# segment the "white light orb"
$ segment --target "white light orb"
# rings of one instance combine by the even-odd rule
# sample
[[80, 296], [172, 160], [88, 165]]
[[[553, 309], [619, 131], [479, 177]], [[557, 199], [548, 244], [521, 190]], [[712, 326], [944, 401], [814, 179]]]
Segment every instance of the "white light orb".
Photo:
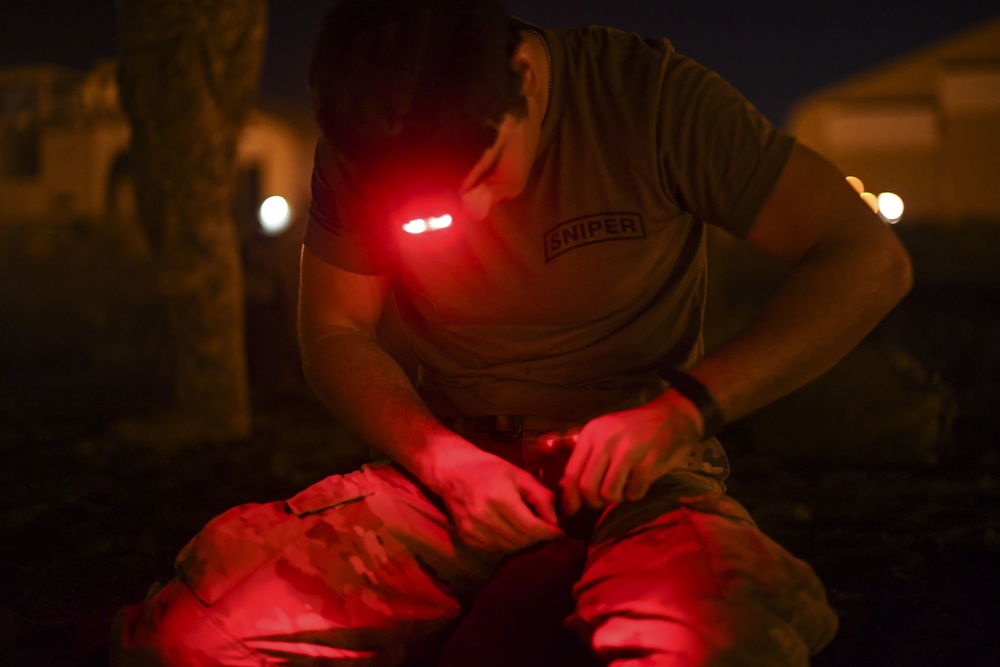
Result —
[[425, 218], [419, 218], [411, 220], [403, 225], [403, 230], [411, 234], [420, 234], [425, 232], [443, 229], [451, 226], [453, 219], [451, 215], [447, 214], [437, 216], [432, 216]]
[[878, 198], [873, 194], [869, 192], [863, 192], [860, 196], [863, 201], [868, 204], [874, 213], [879, 213], [879, 205]]
[[428, 225], [433, 231], [450, 227], [453, 221], [452, 216], [448, 214], [429, 218]]
[[846, 179], [851, 186], [860, 196], [864, 191], [864, 185], [862, 181], [858, 178], [853, 176], [847, 176]]
[[902, 217], [904, 209], [904, 204], [902, 199], [897, 194], [889, 192], [884, 192], [878, 195], [878, 205], [880, 214], [888, 223], [895, 224]]
[[292, 216], [291, 208], [286, 199], [283, 197], [275, 195], [267, 198], [261, 205], [259, 211], [259, 221], [264, 232], [269, 235], [278, 235], [284, 231], [289, 227]]
[[422, 218], [418, 218], [409, 221], [402, 226], [403, 230], [411, 234], [420, 234], [429, 230], [429, 226], [426, 219]]

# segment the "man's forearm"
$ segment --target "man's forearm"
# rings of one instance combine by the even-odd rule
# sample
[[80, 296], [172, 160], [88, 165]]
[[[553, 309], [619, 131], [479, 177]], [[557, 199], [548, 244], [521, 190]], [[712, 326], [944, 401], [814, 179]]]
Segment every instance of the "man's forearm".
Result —
[[459, 438], [439, 422], [421, 400], [403, 370], [378, 342], [359, 332], [344, 330], [329, 333], [303, 344], [303, 365], [306, 378], [323, 403], [336, 419], [365, 442], [423, 479], [432, 472], [428, 469], [432, 449], [460, 445]]
[[806, 384], [828, 370], [860, 342], [902, 298], [910, 287], [910, 268], [906, 253], [889, 232], [885, 235], [875, 234], [872, 243], [856, 242], [849, 247], [816, 248], [798, 262], [760, 316], [743, 332], [709, 355], [689, 371], [710, 390], [727, 421], [737, 420]]

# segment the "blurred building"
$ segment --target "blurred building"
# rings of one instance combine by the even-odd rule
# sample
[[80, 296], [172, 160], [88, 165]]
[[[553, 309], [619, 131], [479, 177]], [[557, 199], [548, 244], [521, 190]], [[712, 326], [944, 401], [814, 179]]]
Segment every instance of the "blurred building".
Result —
[[786, 125], [793, 135], [830, 158], [845, 174], [859, 177], [871, 193], [893, 192], [901, 197], [905, 205], [905, 226], [923, 223], [953, 224], [967, 222], [1000, 223], [1000, 100], [1000, 17], [953, 37], [821, 91], [795, 105]]
[[[128, 401], [141, 402], [169, 379], [170, 350], [153, 238], [159, 238], [137, 215], [129, 147], [131, 130], [119, 102], [116, 62], [107, 61], [86, 73], [49, 65], [0, 68], [0, 309], [0, 376], [21, 378], [0, 394], [0, 416], [48, 413], [53, 402], [75, 406], [84, 395], [94, 415], [116, 411]], [[313, 151], [318, 132], [307, 110], [258, 105], [249, 113], [238, 143], [238, 181], [232, 210], [242, 237], [249, 362], [255, 393], [296, 391], [299, 380], [294, 328], [301, 236], [309, 202]]]
[[[49, 65], [0, 69], [0, 224], [122, 221], [134, 217], [134, 202], [128, 156], [130, 129], [119, 104], [116, 62], [105, 61], [86, 73]], [[240, 171], [236, 213], [239, 224], [249, 233], [256, 226], [260, 206], [269, 196], [282, 196], [290, 208], [289, 224], [306, 212], [315, 132], [309, 119], [292, 112], [258, 107], [252, 112], [244, 128], [238, 148]], [[281, 227], [272, 221], [271, 231]]]

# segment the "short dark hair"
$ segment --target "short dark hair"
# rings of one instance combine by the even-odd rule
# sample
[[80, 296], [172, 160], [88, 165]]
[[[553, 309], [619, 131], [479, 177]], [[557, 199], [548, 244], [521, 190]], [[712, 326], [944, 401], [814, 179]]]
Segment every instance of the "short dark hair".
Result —
[[335, 152], [364, 172], [373, 167], [382, 177], [395, 165], [419, 164], [430, 156], [455, 177], [465, 173], [496, 139], [497, 127], [506, 113], [524, 117], [527, 108], [519, 74], [511, 69], [510, 59], [522, 38], [499, 0], [340, 0], [328, 12], [317, 40], [309, 72], [309, 81], [317, 122]]

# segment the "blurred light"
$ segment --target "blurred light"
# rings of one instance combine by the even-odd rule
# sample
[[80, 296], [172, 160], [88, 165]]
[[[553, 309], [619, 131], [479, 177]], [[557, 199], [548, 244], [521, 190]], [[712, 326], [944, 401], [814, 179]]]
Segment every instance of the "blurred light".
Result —
[[286, 199], [280, 196], [271, 196], [264, 200], [259, 209], [259, 221], [264, 232], [269, 235], [278, 235], [284, 231], [289, 227], [291, 220], [291, 209]]
[[889, 192], [885, 192], [878, 195], [878, 211], [881, 217], [887, 222], [894, 225], [902, 216], [904, 209], [903, 200], [896, 194]]
[[403, 225], [403, 230], [411, 234], [418, 234], [427, 231], [429, 227], [426, 220], [422, 218], [418, 219], [415, 219], [408, 222]]
[[876, 215], [879, 211], [879, 201], [877, 197], [873, 194], [869, 192], [862, 192], [860, 196], [869, 206]]
[[852, 176], [847, 176], [846, 179], [847, 181], [860, 196], [864, 191], [864, 186], [861, 180], [856, 177]]
[[451, 215], [445, 214], [440, 216], [433, 216], [426, 218], [419, 218], [411, 220], [403, 225], [404, 231], [413, 234], [419, 234], [428, 231], [432, 231], [446, 228], [451, 226], [453, 220]]

